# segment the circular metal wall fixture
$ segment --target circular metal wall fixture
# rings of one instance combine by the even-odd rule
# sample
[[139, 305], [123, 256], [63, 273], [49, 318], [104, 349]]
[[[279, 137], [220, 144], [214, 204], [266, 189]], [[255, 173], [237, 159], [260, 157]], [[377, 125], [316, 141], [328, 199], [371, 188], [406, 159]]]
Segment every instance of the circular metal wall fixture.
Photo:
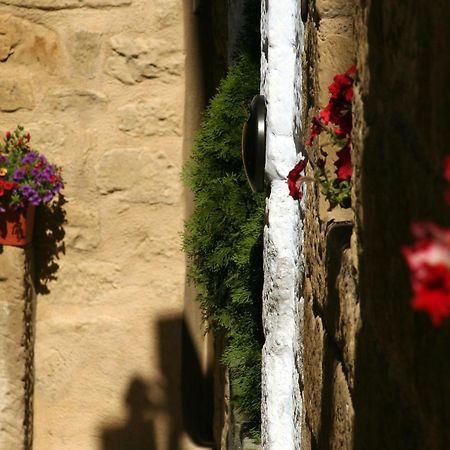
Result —
[[264, 191], [265, 162], [266, 154], [266, 110], [265, 97], [262, 95], [256, 95], [252, 100], [250, 108], [250, 117], [244, 125], [242, 135], [242, 157], [245, 170], [249, 184], [254, 192], [260, 192]]
[[301, 0], [301, 16], [303, 23], [306, 23], [308, 18], [309, 0]]

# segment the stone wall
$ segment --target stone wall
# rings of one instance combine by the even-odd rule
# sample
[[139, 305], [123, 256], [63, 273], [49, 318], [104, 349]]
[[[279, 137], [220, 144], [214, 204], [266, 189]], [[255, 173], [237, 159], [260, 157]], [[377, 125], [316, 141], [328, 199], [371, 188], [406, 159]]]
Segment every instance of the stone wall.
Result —
[[[181, 350], [185, 288], [185, 261], [180, 247], [185, 203], [179, 174], [185, 146], [189, 145], [200, 114], [203, 84], [186, 78], [185, 43], [193, 31], [192, 1], [175, 0], [1, 0], [0, 5], [0, 128], [7, 131], [19, 123], [31, 131], [33, 145], [64, 168], [66, 202], [39, 214], [34, 249], [37, 298], [34, 417], [34, 450], [144, 448], [195, 449], [182, 427]], [[5, 257], [13, 251], [8, 249], [2, 256], [2, 282], [8, 292], [25, 276], [20, 264], [14, 264], [16, 273], [3, 279]], [[194, 364], [203, 370], [204, 340], [190, 337], [197, 344]], [[195, 49], [189, 51], [189, 70], [198, 71]], [[7, 450], [22, 447], [6, 444], [0, 448]], [[185, 98], [193, 103], [185, 110]], [[185, 121], [185, 111], [193, 115]], [[19, 305], [15, 313], [24, 315]]]
[[426, 315], [412, 311], [408, 272], [400, 252], [402, 246], [411, 242], [410, 223], [416, 220], [432, 220], [450, 226], [450, 215], [443, 202], [442, 160], [448, 149], [444, 130], [449, 118], [446, 105], [450, 104], [447, 83], [450, 78], [449, 49], [449, 28], [450, 8], [446, 2], [430, 3], [411, 1], [405, 3], [364, 1], [349, 2], [319, 0], [310, 2], [306, 36], [304, 67], [307, 75], [305, 85], [306, 121], [328, 100], [326, 88], [335, 73], [345, 71], [355, 60], [358, 67], [354, 104], [353, 158], [355, 187], [353, 194], [354, 212], [328, 211], [318, 196], [317, 188], [308, 191], [305, 222], [306, 261], [304, 347], [304, 397], [305, 413], [302, 449], [447, 449], [450, 445], [448, 422], [450, 408], [448, 347], [450, 341], [449, 324], [435, 330]]
[[30, 248], [26, 253], [22, 249], [12, 248], [5, 248], [0, 251], [0, 266], [2, 270], [0, 276], [0, 289], [1, 309], [0, 324], [1, 334], [0, 357], [0, 395], [2, 399], [0, 411], [0, 449], [15, 449], [30, 448], [33, 433], [32, 426], [33, 394], [33, 365], [35, 297], [33, 282], [32, 253]]
[[[358, 325], [358, 303], [355, 292], [354, 253], [350, 246], [352, 211], [337, 208], [329, 212], [328, 206], [321, 196], [317, 185], [309, 185], [305, 209], [305, 270], [304, 293], [305, 298], [304, 315], [304, 416], [302, 449], [331, 449], [352, 448], [352, 428], [354, 413], [351, 391], [354, 374], [355, 335]], [[308, 18], [305, 28], [305, 51], [303, 57], [303, 69], [305, 73], [304, 92], [304, 127], [308, 135], [312, 118], [328, 101], [329, 96], [328, 87], [335, 74], [345, 72], [354, 62], [353, 25], [353, 4], [347, 1], [318, 0], [309, 3]], [[321, 134], [317, 145], [308, 151], [311, 158], [316, 159], [319, 146], [329, 144]]]

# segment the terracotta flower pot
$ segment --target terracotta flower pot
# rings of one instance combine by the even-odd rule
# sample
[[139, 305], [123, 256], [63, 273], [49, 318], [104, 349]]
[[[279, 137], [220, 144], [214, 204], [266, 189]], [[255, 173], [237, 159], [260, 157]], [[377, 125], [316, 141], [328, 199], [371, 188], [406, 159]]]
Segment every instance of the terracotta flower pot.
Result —
[[21, 208], [16, 210], [12, 209], [8, 209], [2, 213], [0, 211], [0, 245], [6, 245], [23, 247], [32, 241], [35, 212], [35, 206], [31, 205], [27, 205], [25, 208]]

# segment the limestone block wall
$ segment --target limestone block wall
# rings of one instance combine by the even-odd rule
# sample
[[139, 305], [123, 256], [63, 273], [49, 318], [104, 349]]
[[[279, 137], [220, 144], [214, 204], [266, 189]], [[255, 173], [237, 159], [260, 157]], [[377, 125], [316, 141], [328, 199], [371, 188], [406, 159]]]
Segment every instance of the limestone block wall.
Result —
[[449, 447], [449, 361], [446, 356], [450, 338], [448, 323], [436, 330], [425, 315], [413, 311], [410, 306], [411, 294], [408, 273], [401, 255], [401, 247], [411, 242], [410, 225], [415, 220], [430, 220], [450, 226], [450, 213], [443, 201], [442, 161], [448, 150], [445, 126], [448, 121], [449, 94], [446, 84], [450, 78], [448, 55], [450, 7], [445, 3], [406, 2], [401, 5], [387, 1], [364, 1], [348, 2], [317, 0], [310, 3], [305, 42], [305, 58], [308, 120], [327, 100], [326, 87], [332, 76], [356, 62], [358, 71], [355, 93], [352, 161], [354, 165], [353, 213], [328, 212], [313, 189], [308, 192], [305, 222], [305, 242], [306, 276], [304, 285], [305, 305], [304, 341], [304, 419], [302, 449], [444, 449]]
[[[183, 190], [179, 175], [183, 157], [183, 133], [185, 102], [185, 18], [192, 14], [192, 2], [175, 0], [1, 0], [0, 8], [0, 128], [5, 131], [20, 123], [30, 130], [34, 146], [64, 168], [66, 204], [39, 218], [35, 247], [35, 264], [37, 299], [35, 361], [34, 450], [116, 449], [139, 444], [160, 449], [196, 449], [181, 429], [181, 338], [185, 275], [185, 262], [180, 246], [184, 212]], [[8, 292], [23, 275], [18, 273], [4, 279], [3, 261], [0, 276]], [[19, 263], [7, 270], [20, 271]], [[2, 449], [22, 448], [5, 444]]]

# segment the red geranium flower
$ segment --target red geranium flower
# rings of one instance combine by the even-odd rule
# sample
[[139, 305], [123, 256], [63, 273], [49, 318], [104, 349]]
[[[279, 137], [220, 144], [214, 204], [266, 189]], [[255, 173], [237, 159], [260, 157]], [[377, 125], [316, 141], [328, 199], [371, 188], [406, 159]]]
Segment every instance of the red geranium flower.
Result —
[[334, 77], [334, 81], [329, 87], [329, 91], [332, 95], [332, 99], [343, 99], [348, 102], [352, 101], [353, 93], [353, 79], [349, 76], [345, 74], [339, 74]]
[[300, 160], [295, 166], [289, 173], [287, 179], [288, 181], [289, 193], [293, 198], [294, 200], [298, 200], [302, 198], [302, 193], [300, 189], [302, 181], [301, 172], [305, 169], [306, 165], [306, 160]]
[[347, 143], [347, 145], [337, 152], [338, 159], [335, 163], [336, 170], [335, 172], [339, 180], [346, 180], [351, 178], [353, 172], [352, 165], [350, 150], [350, 143]]

